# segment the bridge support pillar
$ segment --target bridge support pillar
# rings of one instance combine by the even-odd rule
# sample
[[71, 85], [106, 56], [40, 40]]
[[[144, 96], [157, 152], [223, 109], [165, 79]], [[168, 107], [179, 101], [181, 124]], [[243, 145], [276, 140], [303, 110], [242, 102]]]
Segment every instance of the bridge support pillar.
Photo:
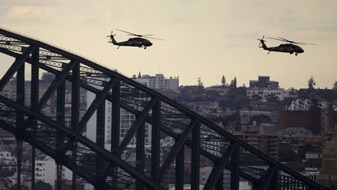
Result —
[[21, 173], [22, 157], [22, 140], [18, 139], [16, 140], [17, 142], [17, 148], [16, 146], [17, 150], [17, 186], [18, 190], [22, 189], [21, 188]]
[[239, 190], [239, 170], [240, 152], [240, 148], [236, 143], [232, 144], [235, 146], [234, 149], [234, 151], [231, 157], [231, 190]]

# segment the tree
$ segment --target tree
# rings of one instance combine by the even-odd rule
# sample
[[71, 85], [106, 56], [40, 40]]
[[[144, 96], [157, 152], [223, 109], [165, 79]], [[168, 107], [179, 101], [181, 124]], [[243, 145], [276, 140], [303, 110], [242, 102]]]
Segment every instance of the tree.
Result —
[[337, 81], [335, 81], [333, 85], [333, 88], [331, 88], [335, 91], [337, 91]]
[[235, 89], [236, 87], [237, 89], [237, 81], [235, 76], [234, 78], [231, 82], [230, 87]]
[[198, 79], [198, 86], [203, 87], [203, 84], [200, 77]]
[[266, 97], [266, 100], [269, 102], [275, 102], [273, 103], [278, 102], [279, 102], [279, 100], [278, 96], [273, 93], [272, 94], [268, 94]]
[[39, 182], [36, 182], [34, 190], [52, 190], [52, 186], [49, 184], [42, 181], [37, 181]]
[[263, 123], [270, 123], [272, 121], [270, 117], [266, 115], [262, 114], [258, 115], [255, 115], [251, 116], [249, 123], [252, 124], [253, 124], [254, 120], [258, 126], [260, 124]]
[[0, 177], [10, 177], [14, 175], [14, 171], [12, 171], [8, 169], [1, 169], [0, 172]]
[[237, 88], [237, 81], [236, 77], [234, 77], [233, 84], [233, 88]]
[[305, 154], [309, 152], [320, 152], [322, 151], [321, 148], [313, 146], [314, 145], [308, 144], [303, 145], [305, 146], [300, 146], [298, 149], [298, 155], [300, 159], [304, 159], [305, 158]]
[[55, 78], [55, 75], [51, 73], [44, 72], [43, 74], [42, 72], [41, 82], [45, 83], [49, 83], [48, 84], [52, 82]]
[[251, 98], [251, 99], [255, 101], [259, 101], [263, 99], [260, 95], [256, 94], [253, 94]]
[[287, 162], [296, 161], [298, 158], [297, 154], [292, 150], [289, 147], [289, 146], [281, 144], [279, 148], [279, 161], [282, 162]]
[[314, 88], [315, 82], [312, 76], [308, 81], [308, 87], [309, 85], [308, 89], [309, 97], [311, 100], [313, 98]]
[[224, 75], [223, 74], [221, 82], [224, 87], [226, 84], [226, 80]]
[[[18, 189], [18, 185], [16, 184], [15, 183], [12, 187], [11, 186], [9, 190], [17, 190]], [[30, 189], [26, 186], [21, 185], [20, 190], [28, 190]]]
[[313, 86], [315, 86], [315, 82], [312, 76], [308, 81], [308, 83], [309, 89], [313, 89]]

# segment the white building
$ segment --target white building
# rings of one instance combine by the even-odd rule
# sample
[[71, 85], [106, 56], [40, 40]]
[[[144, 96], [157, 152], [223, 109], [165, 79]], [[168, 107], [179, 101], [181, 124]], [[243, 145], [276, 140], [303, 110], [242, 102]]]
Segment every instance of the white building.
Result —
[[280, 102], [281, 101], [284, 100], [285, 96], [289, 96], [289, 92], [288, 94], [284, 89], [280, 88], [279, 89], [279, 85], [277, 81], [270, 81], [270, 77], [268, 76], [260, 76], [259, 75], [258, 80], [250, 80], [249, 84], [250, 82], [249, 88], [246, 89], [246, 94], [249, 99], [251, 99], [255, 96], [258, 96], [262, 99], [259, 101], [266, 102], [269, 96], [276, 96]]
[[[105, 134], [104, 139], [106, 144], [110, 142], [111, 140], [111, 112], [112, 107], [111, 102], [107, 101], [105, 101], [105, 128], [104, 126]], [[90, 119], [87, 124], [85, 132], [85, 136], [89, 139], [94, 142], [96, 142], [96, 136], [97, 126], [96, 128], [97, 122], [97, 116], [96, 112], [95, 112]], [[89, 91], [87, 91], [87, 104], [88, 108], [94, 100], [95, 98], [95, 94]], [[108, 147], [104, 147], [107, 149], [108, 149]]]
[[284, 89], [281, 88], [277, 89], [273, 89], [255, 88], [247, 88], [246, 91], [247, 94], [246, 94], [249, 99], [252, 99], [254, 95], [257, 95], [262, 98], [261, 99], [262, 102], [266, 102], [268, 97], [271, 96], [275, 96], [277, 97], [279, 101], [283, 101], [286, 93]]
[[[105, 145], [105, 149], [110, 150], [111, 145], [110, 147], [109, 143], [111, 142], [111, 127], [112, 103], [109, 101], [105, 101], [105, 124], [104, 128], [105, 132], [104, 131], [105, 137], [104, 135]], [[129, 129], [133, 123], [136, 119], [135, 115], [131, 114], [122, 108], [120, 111], [120, 139], [123, 140]], [[86, 127], [85, 136], [89, 139], [94, 142], [96, 142], [96, 134], [97, 126], [96, 128], [97, 122], [97, 116], [96, 111], [92, 116], [88, 122]], [[151, 141], [151, 130], [148, 125], [147, 123], [145, 126], [145, 145], [149, 145]], [[87, 103], [88, 109], [90, 105], [91, 105], [95, 98], [95, 94], [89, 91], [87, 91]], [[129, 147], [133, 147], [137, 144], [135, 138], [133, 138], [128, 146]], [[102, 88], [104, 87], [98, 86], [94, 86], [97, 88]], [[149, 83], [145, 83], [144, 85], [149, 85]], [[101, 80], [103, 79], [98, 79]]]
[[152, 89], [169, 90], [177, 91], [179, 87], [179, 78], [177, 77], [173, 77], [165, 78], [163, 74], [157, 74], [154, 76], [146, 75], [142, 75], [141, 77], [140, 73], [137, 78], [135, 75], [134, 75], [132, 79]]
[[251, 190], [252, 188], [251, 184], [247, 181], [240, 181], [239, 184], [239, 189], [242, 190]]
[[[210, 174], [213, 168], [211, 167], [203, 167], [201, 168], [200, 169], [200, 184], [205, 185]], [[223, 190], [230, 190], [231, 174], [230, 170], [225, 169], [223, 172]]]
[[[132, 79], [152, 89], [168, 90], [172, 90], [174, 91], [178, 90], [179, 84], [179, 77], [170, 77], [167, 79], [161, 74], [157, 74], [154, 76], [145, 75], [141, 76], [139, 73], [138, 77], [134, 76]], [[132, 124], [136, 120], [135, 116], [122, 109], [121, 108], [120, 115], [120, 139], [122, 140], [125, 136]], [[105, 106], [105, 115], [106, 113], [105, 122], [105, 137], [104, 137], [106, 145], [105, 148], [108, 150], [110, 146], [109, 145], [111, 138], [111, 116], [112, 106], [110, 101], [106, 101]], [[96, 111], [90, 119], [87, 124], [85, 134], [86, 137], [96, 143]], [[145, 145], [149, 145], [151, 141], [151, 129], [150, 125], [146, 124], [145, 127]], [[95, 98], [95, 94], [88, 91], [87, 94], [87, 107], [89, 107]], [[135, 146], [135, 138], [133, 138], [128, 146], [131, 147]], [[99, 88], [103, 89], [103, 87], [95, 85], [95, 88]], [[96, 81], [104, 81], [104, 79], [100, 78]]]
[[[129, 129], [135, 120], [136, 120], [135, 115], [128, 113], [126, 110], [122, 109], [120, 111], [120, 139], [123, 140]], [[105, 107], [105, 115], [106, 113], [105, 122], [105, 128], [104, 126], [105, 134], [105, 149], [110, 150], [111, 145], [110, 147], [109, 143], [111, 142], [111, 112], [112, 106], [111, 102], [107, 101], [106, 100]], [[87, 124], [85, 135], [87, 138], [94, 142], [96, 142], [96, 112], [95, 112]], [[149, 145], [151, 141], [151, 129], [149, 129], [148, 125], [146, 125], [145, 134], [145, 145]], [[95, 96], [92, 92], [88, 92], [88, 106], [90, 106], [91, 102], [94, 100]], [[128, 146], [128, 147], [132, 147], [135, 146], [136, 142], [135, 138], [133, 138]]]
[[16, 163], [16, 157], [12, 156], [10, 152], [6, 151], [1, 151], [0, 154], [0, 158], [1, 164], [7, 165], [11, 164]]
[[[110, 101], [105, 100], [105, 118], [104, 125], [105, 123], [104, 130], [104, 134], [105, 134], [104, 138], [105, 144], [106, 144], [105, 149], [110, 150], [111, 146], [107, 146], [108, 142], [109, 144], [111, 140], [111, 121], [112, 105]], [[86, 128], [83, 135], [87, 137], [89, 139], [94, 142], [96, 142], [96, 140], [97, 134], [96, 136], [97, 128], [97, 116], [96, 111], [95, 111], [87, 123]], [[91, 79], [87, 82], [96, 88], [101, 90], [104, 88], [103, 84], [110, 79], [107, 78], [99, 78], [95, 79]], [[87, 110], [91, 105], [96, 97], [96, 95], [90, 91], [86, 91], [86, 102]]]
[[[134, 76], [133, 79], [134, 80], [152, 89], [168, 90], [172, 90], [174, 91], [178, 90], [179, 84], [179, 77], [171, 77], [167, 79], [161, 74], [157, 74], [154, 76], [145, 75], [141, 76], [139, 73], [138, 77]], [[126, 134], [134, 121], [136, 120], [135, 116], [129, 113], [122, 109], [121, 108], [120, 117], [120, 139], [123, 139]], [[112, 106], [110, 101], [106, 101], [105, 106], [105, 115], [106, 113], [105, 122], [105, 137], [104, 137], [106, 145], [105, 148], [109, 149], [109, 145], [111, 138], [111, 116]], [[96, 111], [90, 119], [87, 124], [85, 134], [86, 137], [96, 143]], [[145, 145], [148, 145], [151, 141], [151, 129], [147, 123], [145, 126]], [[87, 93], [87, 107], [89, 107], [95, 98], [95, 94], [89, 91]], [[92, 84], [96, 86], [94, 87], [103, 89], [103, 86], [95, 85], [95, 80], [94, 78]], [[128, 146], [132, 146], [131, 147], [135, 145], [135, 137]], [[98, 78], [97, 81], [105, 81], [101, 78]]]
[[[37, 181], [41, 181], [50, 184], [52, 187], [54, 189], [57, 176], [57, 166], [53, 158], [47, 156], [42, 159], [37, 159], [35, 162], [35, 180]], [[62, 167], [62, 179], [72, 180], [72, 171], [65, 167]]]

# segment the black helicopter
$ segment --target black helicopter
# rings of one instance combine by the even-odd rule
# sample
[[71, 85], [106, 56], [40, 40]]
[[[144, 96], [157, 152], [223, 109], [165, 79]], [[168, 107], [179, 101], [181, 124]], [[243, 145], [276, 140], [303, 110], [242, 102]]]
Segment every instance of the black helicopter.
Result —
[[[268, 47], [266, 46], [264, 38], [266, 36], [263, 36], [262, 39], [258, 39], [260, 42], [259, 47], [264, 49], [268, 51], [268, 55], [271, 51], [282, 52], [286, 53], [295, 54], [296, 56], [300, 53], [302, 53], [305, 51], [299, 46], [294, 44], [298, 44], [305, 45], [310, 43], [302, 43], [289, 40], [280, 37], [276, 38], [268, 37], [266, 38], [282, 41], [287, 42], [289, 43], [283, 44], [278, 45], [280, 46], [272, 47]], [[310, 45], [314, 45], [316, 44], [312, 44]]]
[[145, 38], [156, 39], [160, 39], [158, 38], [148, 37], [151, 36], [152, 36], [152, 34], [148, 34], [142, 35], [137, 34], [122, 30], [116, 29], [116, 30], [127, 33], [128, 35], [137, 36], [133, 38], [129, 38], [127, 41], [118, 42], [114, 39], [115, 33], [114, 35], [112, 30], [111, 33], [111, 34], [106, 37], [110, 37], [110, 39], [109, 43], [111, 43], [114, 45], [118, 46], [117, 50], [120, 46], [127, 46], [138, 47], [142, 47], [145, 49], [150, 46], [152, 46], [152, 42]]

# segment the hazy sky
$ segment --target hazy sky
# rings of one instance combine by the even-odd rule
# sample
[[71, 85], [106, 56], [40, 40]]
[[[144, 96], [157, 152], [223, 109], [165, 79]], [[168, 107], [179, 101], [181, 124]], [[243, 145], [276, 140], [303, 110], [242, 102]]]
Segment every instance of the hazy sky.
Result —
[[[0, 2], [0, 27], [13, 31], [56, 46], [89, 59], [110, 69], [116, 70], [129, 77], [139, 73], [152, 75], [160, 73], [167, 77], [179, 77], [181, 85], [196, 85], [199, 77], [205, 86], [220, 84], [223, 74], [228, 84], [236, 76], [238, 86], [249, 85], [249, 80], [257, 80], [258, 76], [270, 76], [271, 81], [279, 81], [280, 88], [307, 88], [309, 79], [313, 77], [316, 83], [316, 88], [332, 88], [333, 84], [337, 79], [337, 0], [285, 0], [281, 1], [261, 0], [243, 0], [239, 1], [227, 0], [144, 0], [140, 1], [122, 0], [103, 0], [99, 1], [79, 0], [60, 0], [56, 1], [38, 0], [11, 0]], [[165, 39], [164, 41], [156, 40], [151, 40], [155, 45], [146, 49], [131, 47], [117, 47], [107, 42], [111, 30], [117, 28], [139, 34], [152, 34], [156, 37]], [[302, 46], [306, 52], [297, 56], [284, 53], [271, 52], [268, 56], [267, 51], [258, 48], [258, 39], [264, 35], [274, 37], [282, 37], [290, 40], [318, 44]], [[114, 30], [116, 41], [127, 40], [130, 36]], [[265, 43], [269, 46], [276, 46], [282, 42], [268, 39]]]

